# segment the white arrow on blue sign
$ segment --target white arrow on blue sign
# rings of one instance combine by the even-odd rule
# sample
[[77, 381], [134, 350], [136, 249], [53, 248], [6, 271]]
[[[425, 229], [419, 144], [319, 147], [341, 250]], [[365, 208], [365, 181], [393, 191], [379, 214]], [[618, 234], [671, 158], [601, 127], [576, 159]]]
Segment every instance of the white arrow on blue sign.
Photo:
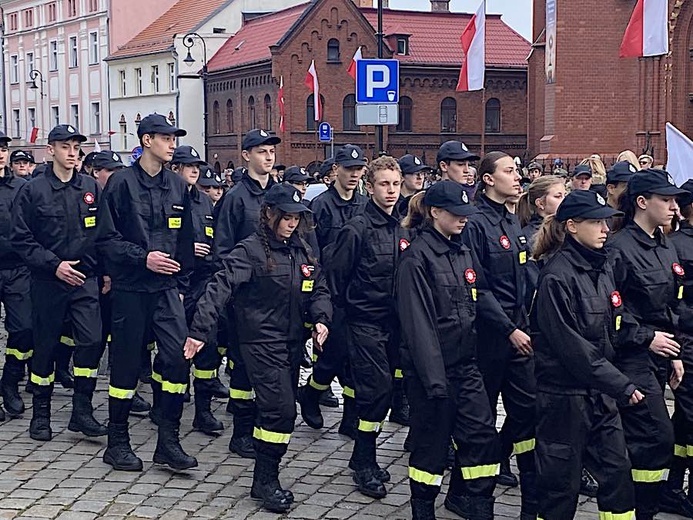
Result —
[[398, 103], [399, 99], [399, 61], [394, 59], [362, 59], [357, 61], [356, 76], [356, 103], [368, 103], [373, 104], [394, 103]]
[[331, 141], [331, 125], [326, 122], [321, 122], [318, 128], [319, 140], [322, 142], [327, 142]]

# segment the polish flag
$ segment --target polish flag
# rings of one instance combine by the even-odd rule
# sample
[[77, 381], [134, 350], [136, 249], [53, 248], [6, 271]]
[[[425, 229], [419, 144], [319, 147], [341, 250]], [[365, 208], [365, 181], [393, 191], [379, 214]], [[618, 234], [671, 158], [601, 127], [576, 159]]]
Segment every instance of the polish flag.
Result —
[[314, 100], [314, 121], [321, 121], [321, 115], [322, 117], [321, 109], [320, 96], [318, 78], [315, 66], [314, 60], [312, 60], [309, 68], [305, 78], [305, 85], [313, 92]]
[[668, 0], [638, 0], [625, 32], [620, 49], [620, 57], [638, 57], [662, 55], [669, 53], [668, 36]]
[[278, 100], [280, 119], [279, 126], [279, 130], [284, 133], [285, 129], [285, 106], [284, 93], [283, 78], [283, 74], [280, 78], [280, 82], [278, 94]]
[[36, 143], [38, 136], [39, 128], [35, 127], [32, 127], [29, 133], [28, 138], [29, 143], [34, 144]]
[[356, 73], [357, 61], [362, 59], [362, 55], [361, 46], [359, 46], [355, 53], [349, 66], [347, 70], [348, 74], [356, 81]]
[[461, 37], [461, 42], [464, 53], [464, 63], [461, 69], [457, 86], [455, 91], [472, 91], [484, 89], [485, 59], [485, 25], [486, 17], [485, 0], [482, 0], [481, 5], [464, 30]]

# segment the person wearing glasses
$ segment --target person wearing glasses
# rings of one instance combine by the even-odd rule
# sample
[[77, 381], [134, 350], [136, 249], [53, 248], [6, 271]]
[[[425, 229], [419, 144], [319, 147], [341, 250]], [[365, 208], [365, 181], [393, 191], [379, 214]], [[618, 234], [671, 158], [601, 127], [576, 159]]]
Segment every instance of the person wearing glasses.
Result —
[[638, 161], [640, 168], [641, 169], [645, 169], [652, 168], [654, 163], [654, 160], [652, 156], [648, 154], [643, 154], [638, 157]]
[[411, 154], [407, 154], [397, 160], [402, 172], [402, 181], [399, 199], [396, 206], [396, 211], [400, 218], [402, 218], [407, 215], [409, 202], [412, 196], [423, 190], [424, 181], [426, 174], [431, 172], [432, 168], [426, 165], [422, 159]]

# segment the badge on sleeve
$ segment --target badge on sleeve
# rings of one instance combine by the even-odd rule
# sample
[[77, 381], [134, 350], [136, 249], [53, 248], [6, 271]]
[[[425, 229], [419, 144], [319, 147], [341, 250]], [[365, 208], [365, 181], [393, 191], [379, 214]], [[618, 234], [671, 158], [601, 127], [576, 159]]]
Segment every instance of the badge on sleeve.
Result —
[[614, 308], [618, 308], [621, 307], [622, 303], [622, 299], [620, 294], [619, 291], [613, 291], [610, 296], [611, 302]]
[[399, 242], [399, 248], [400, 252], [402, 252], [406, 250], [410, 245], [410, 242], [407, 240], [403, 238], [401, 238]]
[[92, 192], [88, 192], [84, 194], [83, 199], [86, 204], [90, 205], [94, 203], [95, 201], [95, 196]]
[[527, 261], [527, 252], [525, 251], [520, 251], [519, 254], [518, 259], [519, 257], [519, 264], [522, 265], [526, 263]]
[[511, 248], [511, 244], [510, 240], [506, 235], [502, 235], [499, 240], [500, 244], [504, 249], [508, 250]]
[[466, 268], [464, 275], [465, 279], [469, 284], [473, 284], [476, 280], [476, 276], [477, 277], [475, 272], [472, 268], [468, 268], [467, 270]]
[[210, 226], [205, 226], [205, 235], [210, 238], [214, 238], [214, 228]]
[[301, 266], [301, 271], [304, 277], [309, 278], [312, 274], [314, 272], [315, 268], [313, 265], [303, 264]]
[[168, 225], [169, 229], [180, 229], [182, 225], [182, 218], [180, 217], [169, 217], [168, 220]]
[[303, 280], [302, 282], [301, 291], [304, 292], [312, 292], [313, 290], [314, 284], [314, 280]]
[[673, 272], [678, 276], [684, 276], [685, 274], [684, 268], [678, 263], [674, 262], [676, 263], [673, 263], [672, 268]]

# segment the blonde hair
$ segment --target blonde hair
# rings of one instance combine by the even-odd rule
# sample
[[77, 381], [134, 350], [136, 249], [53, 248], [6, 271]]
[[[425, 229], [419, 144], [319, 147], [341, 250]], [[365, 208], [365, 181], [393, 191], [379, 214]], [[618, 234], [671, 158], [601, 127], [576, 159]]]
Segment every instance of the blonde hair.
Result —
[[580, 165], [585, 165], [589, 166], [592, 172], [592, 182], [595, 184], [605, 184], [606, 180], [606, 169], [604, 163], [598, 155], [593, 155], [589, 157], [584, 159], [580, 163]]
[[537, 211], [536, 200], [542, 198], [546, 197], [550, 189], [556, 185], [564, 185], [565, 183], [562, 177], [554, 175], [547, 175], [535, 179], [529, 186], [527, 191], [521, 195], [517, 205], [517, 214], [522, 227], [526, 226]]
[[631, 164], [637, 169], [640, 170], [640, 165], [637, 157], [633, 151], [629, 150], [625, 150], [620, 153], [617, 157], [616, 162], [627, 161]]
[[417, 228], [424, 224], [432, 224], [433, 219], [431, 215], [430, 207], [425, 205], [423, 201], [425, 193], [423, 191], [416, 194], [410, 198], [408, 206], [408, 212], [402, 221], [401, 226], [406, 229], [412, 229]]
[[535, 238], [532, 256], [533, 260], [539, 260], [555, 253], [565, 241], [566, 231], [566, 223], [556, 220], [555, 216], [551, 215], [546, 217]]

